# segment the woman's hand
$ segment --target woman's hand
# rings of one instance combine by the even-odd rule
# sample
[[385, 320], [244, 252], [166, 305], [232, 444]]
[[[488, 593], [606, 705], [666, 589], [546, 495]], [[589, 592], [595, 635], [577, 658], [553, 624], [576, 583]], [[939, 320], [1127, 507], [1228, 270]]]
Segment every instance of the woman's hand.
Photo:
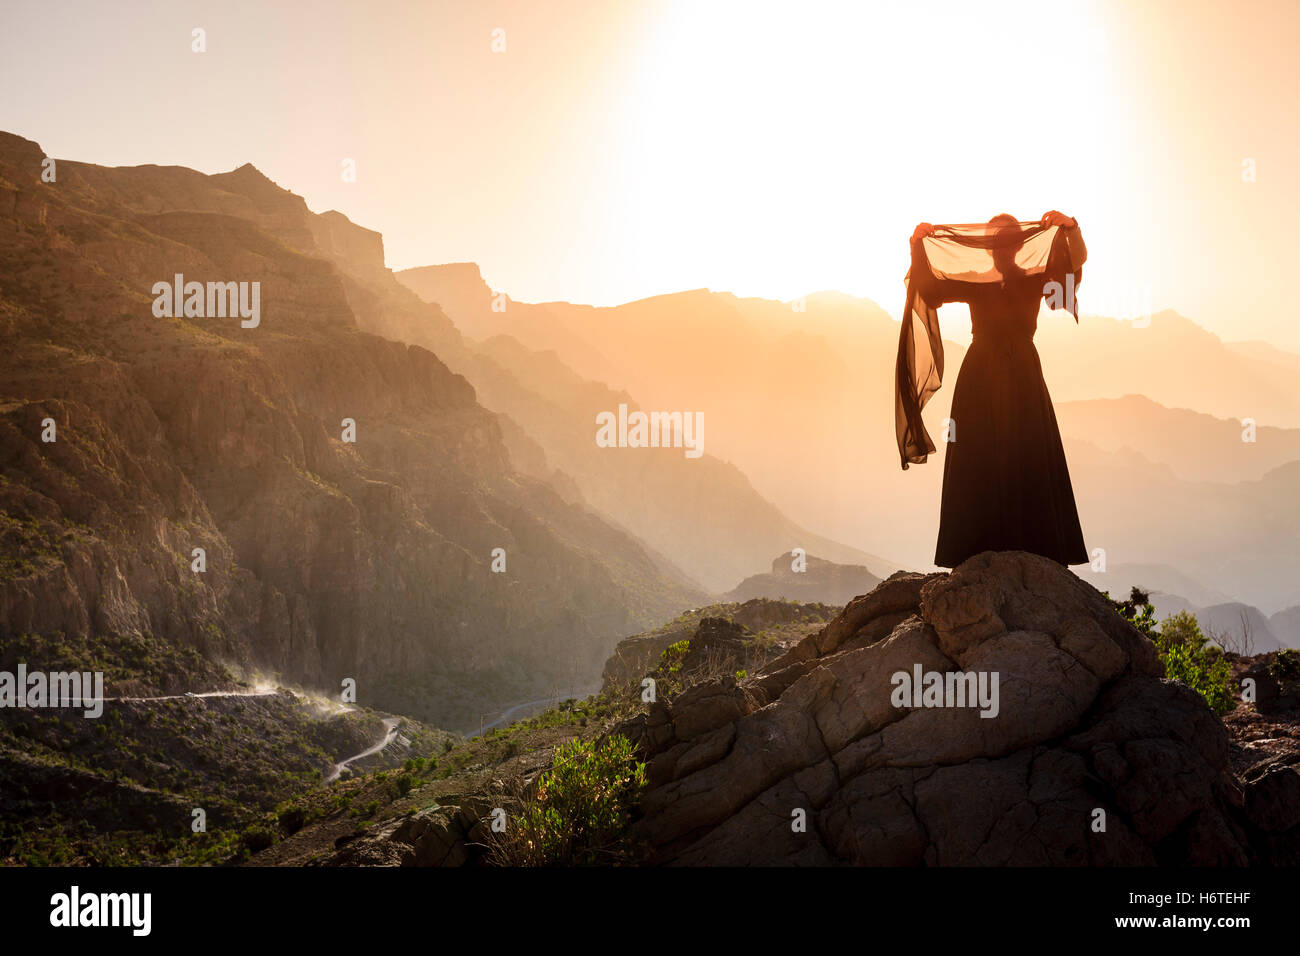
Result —
[[919, 240], [932, 234], [934, 230], [934, 226], [927, 222], [921, 222], [916, 227], [911, 237], [911, 243], [914, 244]]
[[1058, 211], [1054, 210], [1050, 210], [1044, 214], [1041, 220], [1042, 224], [1046, 226], [1060, 226], [1068, 228], [1072, 228], [1077, 226], [1077, 222], [1074, 218], [1069, 217]]

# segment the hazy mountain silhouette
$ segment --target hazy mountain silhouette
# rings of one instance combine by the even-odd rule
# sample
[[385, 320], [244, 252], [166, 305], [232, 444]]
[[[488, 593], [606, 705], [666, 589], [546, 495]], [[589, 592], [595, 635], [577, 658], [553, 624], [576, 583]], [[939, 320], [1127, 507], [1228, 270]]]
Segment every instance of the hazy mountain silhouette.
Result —
[[1113, 398], [1136, 392], [1168, 407], [1192, 409], [1215, 416], [1252, 417], [1261, 425], [1300, 427], [1300, 396], [1294, 387], [1294, 368], [1287, 365], [1300, 357], [1247, 344], [1243, 347], [1232, 346], [1175, 311], [1165, 310], [1152, 314], [1145, 328], [1133, 322], [1083, 314], [1078, 325], [1042, 320], [1036, 341], [1054, 400], [1062, 402], [1086, 398]]
[[1300, 605], [1295, 605], [1271, 615], [1268, 620], [1268, 624], [1271, 631], [1282, 642], [1291, 647], [1300, 647]]
[[1258, 425], [1253, 443], [1244, 441], [1241, 421], [1181, 408], [1168, 408], [1143, 395], [1128, 395], [1115, 399], [1097, 399], [1057, 402], [1056, 411], [1063, 437], [1084, 440], [1107, 452], [1126, 451], [1169, 466], [1176, 477], [1186, 480], [1231, 482], [1257, 480], [1273, 468], [1300, 459], [1300, 429]]
[[1203, 605], [1228, 602], [1232, 599], [1228, 594], [1207, 586], [1170, 566], [1158, 564], [1120, 564], [1109, 567], [1103, 572], [1094, 571], [1087, 567], [1078, 568], [1076, 573], [1095, 587], [1118, 599], [1127, 597], [1131, 588], [1135, 586], [1142, 590], [1150, 592], [1164, 592], [1178, 595], [1194, 604]]
[[[505, 311], [493, 311], [493, 291], [465, 264], [404, 271], [398, 276], [428, 300], [449, 302], [456, 324], [470, 335], [508, 333], [527, 347], [552, 351], [580, 377], [628, 390], [645, 407], [702, 408], [710, 422], [709, 449], [737, 465], [757, 491], [802, 527], [915, 568], [932, 566], [944, 448], [925, 466], [901, 472], [891, 451], [893, 370], [899, 325], [871, 301], [831, 292], [788, 303], [695, 290], [603, 308], [555, 302], [534, 305], [503, 298]], [[1088, 548], [1104, 548], [1111, 565], [1162, 564], [1204, 582], [1222, 595], [1274, 611], [1293, 603], [1300, 558], [1293, 529], [1300, 441], [1300, 402], [1289, 384], [1288, 353], [1251, 343], [1231, 347], [1174, 312], [1160, 312], [1144, 327], [1085, 314], [1078, 326], [1054, 312], [1040, 315], [1037, 343], [1057, 408]], [[952, 389], [944, 386], [926, 411], [932, 425], [947, 416]], [[963, 310], [943, 316], [954, 333], [970, 329]], [[1243, 443], [1240, 416], [1256, 418], [1256, 442]], [[948, 368], [958, 368], [965, 349], [947, 341]]]
[[[673, 402], [666, 391], [658, 404], [582, 376], [561, 359], [554, 346], [543, 350], [527, 349], [515, 335], [492, 334], [466, 363], [464, 372], [477, 386], [483, 403], [517, 420], [547, 453], [547, 464], [571, 476], [587, 502], [672, 558], [706, 588], [718, 593], [765, 566], [769, 554], [799, 546], [841, 563], [865, 565], [881, 578], [897, 569], [899, 564], [800, 527], [755, 491], [744, 471], [712, 454], [715, 433], [726, 426], [706, 409], [705, 456], [689, 461], [679, 453], [612, 454], [594, 444], [595, 415], [626, 403], [632, 408], [701, 410], [688, 400]], [[509, 302], [504, 313], [491, 312], [492, 293], [475, 270], [462, 265], [408, 270], [396, 275], [427, 300], [442, 305], [462, 330], [489, 334], [503, 324], [483, 314], [519, 321], [522, 314], [538, 316], [545, 324], [554, 321], [544, 308]], [[563, 339], [562, 325], [551, 339]]]
[[1177, 595], [1154, 593], [1150, 598], [1159, 620], [1184, 610], [1194, 615], [1202, 632], [1229, 650], [1253, 655], [1275, 651], [1286, 648], [1300, 648], [1300, 639], [1293, 633], [1278, 634], [1273, 629], [1271, 620], [1257, 608], [1238, 602], [1229, 602], [1208, 606], [1199, 606]]

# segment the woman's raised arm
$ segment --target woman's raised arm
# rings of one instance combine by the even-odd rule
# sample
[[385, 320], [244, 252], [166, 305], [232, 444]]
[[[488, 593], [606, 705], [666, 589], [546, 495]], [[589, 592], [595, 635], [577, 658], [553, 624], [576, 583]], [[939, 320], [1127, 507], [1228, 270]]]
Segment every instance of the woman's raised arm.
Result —
[[934, 277], [926, 263], [922, 266], [923, 254], [917, 247], [920, 240], [933, 234], [935, 226], [928, 222], [921, 222], [916, 227], [910, 239], [912, 270], [911, 274], [919, 295], [933, 308], [937, 308], [944, 304], [955, 302], [969, 302], [973, 284], [953, 279], [939, 279]]
[[1086, 260], [1087, 252], [1077, 220], [1055, 210], [1049, 210], [1041, 219], [1042, 223], [1048, 226], [1055, 225], [1063, 228], [1071, 256], [1071, 264], [1074, 269], [1078, 269]]

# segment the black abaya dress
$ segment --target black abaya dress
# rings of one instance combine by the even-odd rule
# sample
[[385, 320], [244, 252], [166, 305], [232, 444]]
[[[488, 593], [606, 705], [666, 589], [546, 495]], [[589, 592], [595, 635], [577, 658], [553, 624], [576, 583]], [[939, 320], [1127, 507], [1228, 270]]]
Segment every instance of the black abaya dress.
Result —
[[1064, 565], [1089, 562], [1084, 542], [1059, 429], [1034, 343], [1039, 305], [1043, 295], [1043, 276], [1010, 276], [1002, 283], [978, 283], [947, 280], [928, 285], [931, 303], [962, 301], [970, 305], [973, 339], [960, 368], [951, 405], [952, 430], [945, 452], [940, 526], [934, 564], [949, 568], [984, 550], [1023, 550], [1048, 557]]

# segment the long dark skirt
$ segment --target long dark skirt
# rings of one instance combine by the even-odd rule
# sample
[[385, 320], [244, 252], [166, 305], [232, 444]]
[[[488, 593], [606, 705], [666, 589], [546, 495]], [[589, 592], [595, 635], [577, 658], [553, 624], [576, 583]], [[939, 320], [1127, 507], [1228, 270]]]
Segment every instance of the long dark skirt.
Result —
[[940, 522], [935, 565], [950, 568], [985, 550], [1023, 550], [1048, 557], [1065, 565], [1089, 562], [1057, 422], [1032, 337], [1020, 336], [976, 336], [962, 363], [954, 391], [951, 414], [955, 439], [946, 445]]

